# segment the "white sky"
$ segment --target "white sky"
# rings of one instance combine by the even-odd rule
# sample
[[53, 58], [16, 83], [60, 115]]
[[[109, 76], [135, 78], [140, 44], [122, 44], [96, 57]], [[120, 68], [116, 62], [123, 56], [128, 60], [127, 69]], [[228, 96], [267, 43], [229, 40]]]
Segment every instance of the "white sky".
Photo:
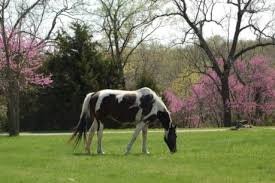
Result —
[[[232, 40], [235, 30], [236, 18], [236, 9], [234, 6], [230, 6], [223, 4], [217, 4], [214, 9], [213, 16], [215, 20], [219, 20], [223, 17], [228, 13], [231, 13], [231, 18], [229, 22], [227, 18], [223, 22], [223, 27], [218, 26], [213, 23], [206, 23], [203, 30], [204, 36], [208, 38], [215, 35], [219, 35], [226, 39], [229, 37], [229, 40]], [[187, 26], [182, 17], [174, 17], [169, 20], [166, 20], [162, 27], [155, 32], [154, 36], [163, 42], [170, 42], [174, 40], [180, 39], [183, 37], [183, 33]], [[271, 11], [267, 12], [260, 13], [252, 19], [258, 22], [259, 27], [263, 28], [268, 22], [275, 18], [274, 14]], [[251, 30], [247, 29], [240, 34], [240, 39], [247, 40], [252, 40], [256, 38]], [[273, 30], [269, 29], [265, 30], [267, 34], [273, 34], [275, 29], [275, 22], [272, 23]], [[244, 20], [241, 26], [245, 26], [247, 22], [247, 17], [244, 17]], [[268, 2], [270, 7], [274, 7], [274, 0]], [[229, 31], [229, 35], [228, 34]]]
[[[229, 39], [232, 39], [234, 32], [236, 16], [236, 7], [232, 6], [228, 6], [228, 4], [221, 3], [216, 5], [214, 11], [213, 16], [215, 20], [218, 20], [225, 16], [225, 14], [231, 12], [231, 16], [230, 25], [228, 23], [228, 19], [223, 21], [224, 26], [223, 28], [212, 23], [207, 23], [204, 27], [203, 31], [206, 38], [216, 35], [220, 35], [226, 39], [228, 38], [228, 31], [229, 33]], [[172, 17], [164, 20], [161, 27], [155, 31], [151, 38], [155, 38], [162, 43], [169, 44], [174, 42], [178, 42], [183, 36], [184, 31], [185, 31], [187, 26], [182, 17]], [[258, 21], [259, 25], [263, 27], [266, 23], [272, 19], [275, 19], [274, 14], [264, 12], [266, 13], [261, 13], [254, 19]], [[251, 40], [255, 39], [254, 34], [249, 30], [243, 31], [240, 35], [240, 39]], [[90, 16], [80, 15], [79, 17], [88, 24], [92, 24], [96, 22], [96, 19]], [[270, 1], [266, 1], [270, 4], [269, 7], [275, 7], [275, 0]], [[65, 16], [61, 20], [66, 24], [72, 20], [68, 20]], [[270, 30], [266, 29], [267, 33], [271, 33], [275, 31], [274, 30]], [[170, 10], [174, 5], [169, 4], [169, 5], [163, 7], [169, 7]], [[101, 39], [101, 36], [94, 34], [97, 39]], [[97, 6], [92, 6], [92, 9], [95, 10]], [[226, 0], [220, 0], [220, 2], [226, 2]], [[94, 0], [90, 2], [92, 3], [97, 2]], [[275, 24], [273, 22], [273, 26], [275, 30]], [[64, 25], [60, 26], [64, 28]]]

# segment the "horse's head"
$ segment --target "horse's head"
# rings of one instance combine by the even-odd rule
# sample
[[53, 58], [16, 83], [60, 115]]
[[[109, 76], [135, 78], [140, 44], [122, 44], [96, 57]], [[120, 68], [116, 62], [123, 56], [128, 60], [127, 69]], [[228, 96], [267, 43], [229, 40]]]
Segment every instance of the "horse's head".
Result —
[[158, 118], [161, 122], [165, 130], [165, 133], [164, 140], [168, 147], [171, 153], [175, 153], [177, 151], [176, 144], [177, 135], [176, 134], [176, 125], [173, 124], [169, 113], [168, 111], [162, 112], [159, 111], [157, 117], [158, 115]]
[[171, 153], [175, 153], [177, 151], [176, 142], [177, 137], [176, 132], [176, 125], [172, 124], [171, 123], [171, 127], [169, 127], [168, 131], [165, 132], [164, 140], [166, 143]]

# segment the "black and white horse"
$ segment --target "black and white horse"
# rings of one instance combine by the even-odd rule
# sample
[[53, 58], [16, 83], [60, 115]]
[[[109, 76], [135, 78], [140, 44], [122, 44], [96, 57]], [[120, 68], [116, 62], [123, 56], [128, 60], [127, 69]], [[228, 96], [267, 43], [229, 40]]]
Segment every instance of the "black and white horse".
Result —
[[[136, 128], [131, 139], [126, 148], [126, 155], [130, 152], [132, 146], [141, 130], [142, 132], [142, 153], [149, 153], [147, 147], [147, 134], [148, 124], [158, 119], [161, 122], [165, 132], [164, 139], [171, 153], [176, 152], [176, 125], [172, 122], [169, 111], [161, 99], [155, 92], [148, 88], [145, 87], [135, 91], [113, 90], [107, 89], [87, 94], [84, 100], [80, 117], [80, 119], [70, 140], [74, 140], [77, 145], [83, 136], [86, 150], [90, 154], [90, 146], [95, 133], [97, 130], [98, 142], [97, 151], [99, 154], [103, 154], [102, 146], [103, 124], [110, 118], [120, 122], [136, 122]], [[89, 120], [92, 122], [87, 139], [86, 134], [87, 124]]]

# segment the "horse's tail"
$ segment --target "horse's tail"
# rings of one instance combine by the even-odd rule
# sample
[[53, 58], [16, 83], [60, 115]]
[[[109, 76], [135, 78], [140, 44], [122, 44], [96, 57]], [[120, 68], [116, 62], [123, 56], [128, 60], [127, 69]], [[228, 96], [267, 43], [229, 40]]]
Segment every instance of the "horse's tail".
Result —
[[73, 139], [75, 147], [78, 145], [82, 138], [83, 137], [85, 143], [86, 141], [87, 123], [87, 121], [91, 121], [90, 106], [90, 100], [91, 98], [94, 94], [94, 92], [87, 94], [82, 105], [82, 109], [79, 121], [77, 125], [74, 129], [74, 131], [69, 141], [70, 143]]

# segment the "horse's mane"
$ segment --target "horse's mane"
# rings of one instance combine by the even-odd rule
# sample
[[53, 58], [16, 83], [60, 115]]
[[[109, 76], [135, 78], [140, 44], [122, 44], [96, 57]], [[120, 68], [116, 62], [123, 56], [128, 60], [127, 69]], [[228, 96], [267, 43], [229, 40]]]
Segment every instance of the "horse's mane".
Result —
[[152, 94], [159, 108], [163, 109], [169, 113], [170, 113], [163, 101], [162, 98], [157, 95], [156, 92], [151, 89], [147, 87], [145, 87], [138, 89], [137, 92], [143, 94], [141, 95]]

